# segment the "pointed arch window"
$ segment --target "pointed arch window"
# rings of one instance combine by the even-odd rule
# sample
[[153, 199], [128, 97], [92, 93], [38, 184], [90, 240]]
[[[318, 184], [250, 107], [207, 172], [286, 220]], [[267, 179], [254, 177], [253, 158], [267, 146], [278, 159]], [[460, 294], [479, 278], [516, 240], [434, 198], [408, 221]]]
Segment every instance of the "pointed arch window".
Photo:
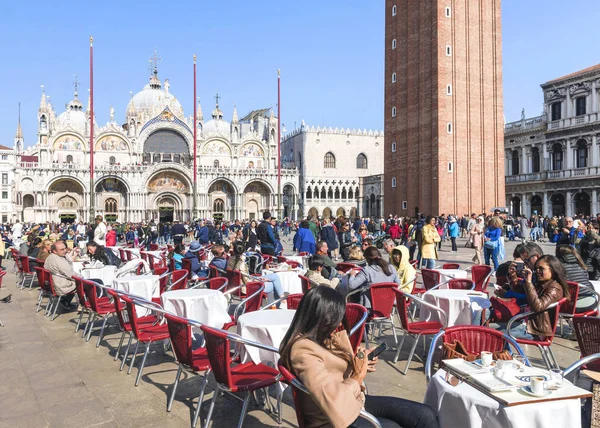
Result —
[[336, 160], [334, 155], [330, 152], [327, 152], [324, 158], [324, 168], [336, 168]]
[[309, 186], [306, 191], [306, 199], [312, 199], [313, 195], [312, 190]]
[[213, 165], [216, 169], [217, 168], [220, 166], [219, 160], [214, 160]]
[[340, 192], [339, 188], [336, 188], [334, 193], [334, 197], [336, 200], [340, 199]]
[[73, 157], [72, 155], [68, 155], [66, 159], [66, 162], [70, 164], [74, 163], [73, 162]]
[[224, 212], [224, 202], [221, 198], [217, 199], [213, 202], [213, 213], [219, 213]]
[[320, 192], [320, 199], [326, 199], [326, 192], [325, 188], [322, 188]]
[[116, 213], [117, 211], [117, 203], [116, 199], [112, 198], [108, 198], [105, 202], [105, 212], [108, 213]]
[[344, 187], [341, 192], [341, 199], [347, 199], [347, 191]]
[[365, 154], [362, 153], [357, 156], [356, 165], [357, 169], [367, 169], [368, 167], [368, 163], [367, 158]]
[[115, 165], [116, 161], [116, 158], [114, 156], [110, 156], [109, 160], [109, 164], [111, 165]]
[[330, 187], [328, 190], [327, 195], [327, 197], [329, 200], [333, 199], [333, 189]]

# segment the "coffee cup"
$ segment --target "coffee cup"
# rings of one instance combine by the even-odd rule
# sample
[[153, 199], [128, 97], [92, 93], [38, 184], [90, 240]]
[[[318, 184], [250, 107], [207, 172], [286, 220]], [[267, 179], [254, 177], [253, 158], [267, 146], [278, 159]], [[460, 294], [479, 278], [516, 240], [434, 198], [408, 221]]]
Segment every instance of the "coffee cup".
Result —
[[493, 359], [493, 355], [491, 352], [483, 351], [481, 353], [481, 361], [483, 366], [488, 366], [492, 364]]
[[530, 379], [530, 387], [532, 392], [536, 395], [543, 395], [548, 389], [548, 384], [545, 380], [545, 378], [536, 376], [532, 376]]
[[508, 371], [514, 370], [516, 368], [514, 363], [510, 360], [499, 360], [496, 362], [496, 366], [499, 370]]

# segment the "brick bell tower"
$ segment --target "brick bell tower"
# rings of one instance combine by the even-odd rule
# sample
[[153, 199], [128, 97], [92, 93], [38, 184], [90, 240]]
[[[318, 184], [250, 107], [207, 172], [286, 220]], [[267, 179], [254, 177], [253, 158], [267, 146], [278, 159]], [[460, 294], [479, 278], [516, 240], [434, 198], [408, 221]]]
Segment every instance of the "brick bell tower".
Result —
[[501, 0], [385, 0], [385, 108], [384, 112], [385, 154], [384, 172], [385, 178], [386, 213], [413, 216], [417, 211], [424, 214], [452, 214], [480, 213], [505, 204], [503, 93], [502, 86]]

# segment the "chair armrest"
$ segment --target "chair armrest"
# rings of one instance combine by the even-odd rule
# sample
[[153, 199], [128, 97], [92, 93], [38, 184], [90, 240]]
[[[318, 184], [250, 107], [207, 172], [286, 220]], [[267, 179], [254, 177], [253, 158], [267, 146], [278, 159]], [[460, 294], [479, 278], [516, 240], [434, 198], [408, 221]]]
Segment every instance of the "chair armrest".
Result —
[[433, 357], [435, 353], [438, 341], [444, 336], [445, 332], [444, 330], [440, 330], [433, 338], [428, 351], [427, 356], [425, 367], [426, 384], [429, 384], [431, 377], [431, 372], [433, 364]]
[[409, 285], [410, 284], [414, 283], [417, 278], [416, 276], [406, 282], [399, 285], [398, 288], [401, 289], [404, 287]]
[[590, 291], [594, 293], [599, 300], [600, 300], [600, 293], [596, 291], [596, 289], [592, 286], [588, 286], [581, 284], [579, 284], [580, 289], [583, 288]]
[[448, 317], [445, 311], [438, 307], [432, 304], [425, 301], [425, 300], [411, 294], [405, 293], [405, 297], [407, 297], [412, 300], [416, 301], [419, 304], [427, 307], [431, 310], [433, 310], [439, 313], [444, 316], [444, 321], [442, 324], [445, 329], [446, 325], [447, 327]]
[[450, 280], [442, 282], [427, 290], [427, 292], [437, 289], [442, 285], [446, 284], [450, 282]]
[[600, 353], [596, 353], [585, 357], [574, 363], [564, 370], [564, 375], [566, 376], [570, 374], [572, 372], [576, 370], [579, 370], [581, 366], [590, 363], [590, 362], [595, 360], [600, 359]]
[[359, 414], [359, 417], [366, 420], [373, 426], [377, 428], [382, 428], [382, 426], [378, 419], [374, 416], [363, 409], [362, 408]]
[[167, 287], [166, 291], [169, 291], [175, 286], [181, 282], [185, 281], [187, 278], [187, 276], [183, 276], [183, 277], [173, 283], [172, 283]]
[[238, 316], [238, 311], [243, 307], [245, 308], [246, 305], [249, 300], [255, 297], [264, 291], [265, 286], [263, 284], [257, 291], [252, 294], [252, 295], [248, 296], [237, 305], [234, 311], [234, 315], [233, 317], [236, 322], [237, 322]]
[[[207, 280], [199, 281], [195, 280], [196, 284], [193, 286], [187, 288], [189, 289], [195, 289], [210, 282], [210, 279], [205, 279]], [[227, 284], [226, 282], [225, 287]]]
[[560, 300], [559, 302], [555, 302], [551, 304], [543, 310], [541, 311], [536, 312], [534, 311], [530, 311], [518, 314], [513, 317], [508, 321], [507, 328], [507, 333], [510, 337], [514, 339], [514, 335], [513, 337], [510, 332], [511, 328], [514, 323], [515, 322], [523, 318], [533, 315], [545, 312], [549, 309], [554, 308], [560, 305]]
[[232, 288], [223, 293], [226, 296], [231, 294], [235, 291], [239, 290], [243, 285], [239, 285], [239, 286]]
[[273, 306], [276, 305], [281, 302], [287, 300], [287, 297], [282, 297], [278, 299], [260, 308], [259, 307], [259, 311], [263, 311], [264, 310], [269, 309]]
[[351, 336], [357, 332], [362, 326], [366, 321], [368, 317], [368, 311], [365, 311], [362, 316], [358, 323], [351, 329], [348, 335]]
[[363, 287], [360, 287], [350, 292], [346, 295], [346, 302], [350, 301], [349, 300], [349, 297], [353, 295], [357, 294], [363, 291], [368, 289], [368, 287], [363, 289]]

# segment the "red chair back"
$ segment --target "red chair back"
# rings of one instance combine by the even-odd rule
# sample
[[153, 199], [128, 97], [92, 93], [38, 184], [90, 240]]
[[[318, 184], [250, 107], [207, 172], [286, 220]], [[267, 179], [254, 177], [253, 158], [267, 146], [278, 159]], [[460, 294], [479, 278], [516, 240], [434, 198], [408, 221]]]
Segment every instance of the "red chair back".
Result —
[[561, 307], [560, 313], [569, 315], [574, 316], [576, 309], [576, 304], [580, 288], [578, 283], [571, 281], [567, 281], [570, 296], [570, 300], [564, 303]]
[[201, 329], [204, 333], [205, 340], [208, 356], [215, 380], [219, 383], [228, 387], [231, 388], [232, 384], [231, 373], [231, 355], [230, 350], [231, 348], [230, 341], [227, 337], [227, 332], [202, 325]]
[[287, 260], [286, 263], [289, 266], [294, 269], [296, 269], [302, 267], [301, 263], [291, 260]]
[[86, 295], [83, 283], [83, 278], [76, 276], [71, 277], [74, 281], [76, 286], [75, 289], [78, 298], [81, 305], [88, 308], [91, 307]]
[[169, 269], [171, 272], [175, 270], [176, 270], [175, 261], [174, 257], [169, 260]]
[[140, 329], [140, 325], [134, 302], [132, 299], [124, 295], [120, 295], [120, 298], [125, 302], [125, 306], [127, 311], [127, 315], [131, 329], [135, 336], [135, 337], [139, 339]]
[[[351, 330], [359, 322], [367, 311], [365, 307], [361, 305], [353, 303], [347, 303], [346, 306], [345, 316], [348, 324], [348, 328]], [[362, 341], [363, 336], [365, 328], [365, 323], [363, 323], [361, 327], [352, 335], [349, 337], [351, 345], [355, 352], [357, 351]]]
[[379, 283], [371, 284], [369, 290], [371, 298], [371, 318], [389, 318], [393, 310], [395, 296], [393, 290], [397, 288], [398, 284], [391, 282], [385, 282], [383, 283]]
[[150, 244], [149, 249], [150, 247], [150, 251], [158, 251], [159, 249], [159, 245], [157, 244]]
[[448, 343], [452, 344], [456, 341], [462, 342], [469, 353], [479, 355], [482, 351], [497, 352], [504, 349], [506, 343], [500, 331], [486, 327], [474, 326], [456, 326], [446, 328], [443, 338], [444, 343]]
[[559, 300], [559, 305], [556, 307], [548, 309], [548, 311], [551, 323], [551, 327], [553, 332], [552, 336], [546, 337], [546, 342], [551, 344], [555, 335], [556, 329], [558, 325], [559, 317], [560, 313], [566, 313], [563, 309], [566, 303], [567, 303], [567, 299], [564, 297]]
[[[160, 295], [162, 295], [166, 289], [166, 288], [168, 284], [168, 275], [164, 275], [166, 276], [160, 278], [159, 281]], [[156, 275], [161, 276], [167, 273], [169, 268], [165, 267], [159, 267], [154, 269], [153, 274]]]
[[37, 259], [36, 257], [36, 262], [37, 266], [43, 267], [45, 263], [45, 260]]
[[[187, 272], [188, 278], [189, 279], [193, 278], [192, 277], [192, 273], [191, 262], [189, 259], [185, 258], [183, 258], [181, 263], [182, 267], [182, 270], [184, 270]], [[173, 272], [175, 271], [174, 269]]]
[[82, 280], [85, 297], [89, 303], [90, 308], [95, 312], [98, 312], [98, 306], [96, 287], [95, 283], [89, 280], [81, 279]]
[[146, 254], [146, 261], [148, 262], [150, 269], [150, 270], [154, 270], [155, 264], [155, 258], [151, 255], [150, 254]]
[[414, 268], [417, 269], [418, 264], [418, 260], [409, 260], [409, 264]]
[[296, 255], [303, 257], [309, 256], [312, 254], [308, 252], [300, 252]]
[[131, 328], [130, 323], [124, 316], [123, 313], [126, 309], [126, 305], [122, 304], [121, 297], [114, 289], [108, 288], [106, 290], [111, 297], [113, 298], [113, 302], [119, 323], [122, 329], [126, 331]]
[[448, 285], [448, 289], [457, 290], [472, 290], [474, 287], [474, 282], [469, 279], [458, 279], [454, 278], [449, 281]]
[[456, 263], [446, 263], [442, 265], [442, 269], [449, 269], [447, 270], [456, 269], [460, 269], [460, 264]]
[[184, 319], [166, 312], [164, 315], [167, 321], [168, 328], [172, 346], [178, 362], [189, 366], [193, 365], [192, 349], [193, 339], [193, 335], [191, 325]]
[[49, 288], [53, 296], [58, 296], [54, 286], [52, 274], [51, 272], [44, 268], [44, 274], [48, 282]]
[[303, 294], [306, 294], [311, 287], [310, 280], [306, 277], [302, 275], [298, 275], [301, 281], [301, 283]]
[[217, 290], [224, 286], [228, 282], [227, 278], [223, 277], [218, 277], [220, 278], [213, 278], [209, 279], [208, 284], [210, 289], [215, 290]]
[[298, 427], [301, 428], [305, 428], [304, 415], [302, 409], [303, 402], [300, 397], [305, 394], [305, 393], [294, 386], [293, 381], [296, 380], [296, 376], [291, 373], [285, 366], [283, 366], [280, 360], [278, 364], [278, 369], [287, 383], [291, 385], [293, 398], [294, 402], [294, 407], [297, 419]]
[[[39, 286], [45, 292], [51, 292], [50, 289], [47, 278], [46, 277], [46, 272], [48, 272], [43, 269], [43, 266], [35, 266], [34, 269], [36, 273]], [[2, 277], [6, 274], [6, 271], [0, 271], [0, 289], [1, 287], [1, 281]]]
[[127, 261], [131, 261], [133, 259], [132, 252], [131, 250], [127, 250], [129, 251], [125, 251]]
[[183, 270], [176, 270], [171, 273], [171, 284], [176, 284], [169, 290], [171, 291], [187, 289], [187, 280], [188, 272], [182, 269]]
[[342, 262], [336, 265], [336, 270], [339, 272], [345, 273], [357, 267], [355, 264]]
[[286, 300], [287, 304], [287, 309], [294, 310], [298, 308], [300, 302], [304, 295], [305, 294], [299, 293], [295, 294], [292, 294], [288, 295]]
[[402, 327], [407, 328], [410, 323], [408, 314], [408, 310], [409, 302], [408, 302], [404, 292], [394, 287], [394, 291], [396, 298], [396, 304], [399, 317]]
[[471, 268], [471, 273], [472, 281], [475, 282], [475, 291], [485, 292], [490, 278], [490, 274], [493, 270], [492, 266], [484, 265], [473, 265]]
[[277, 256], [277, 263], [286, 263], [288, 261], [286, 257], [282, 256]]
[[209, 278], [217, 278], [222, 276], [221, 271], [220, 273], [216, 266], [210, 265], [209, 266]]
[[[231, 289], [240, 286], [242, 282], [242, 276], [240, 271], [229, 268], [227, 268], [225, 277], [228, 281], [228, 287], [226, 288]], [[238, 289], [237, 293], [239, 297], [242, 294], [240, 289]]]
[[[255, 296], [247, 299], [245, 308], [244, 313], [247, 313], [257, 311], [260, 309], [264, 295], [264, 289]], [[246, 283], [246, 295], [250, 296], [257, 292], [262, 286], [263, 288], [263, 283], [259, 281], [251, 281]]]
[[31, 274], [32, 272], [30, 268], [29, 261], [29, 257], [27, 256], [19, 255], [19, 258], [23, 274], [24, 273]]
[[[0, 289], [2, 286], [2, 281], [3, 277], [7, 274], [7, 271], [5, 270], [0, 270]], [[41, 282], [40, 285], [41, 287]], [[39, 279], [39, 276], [38, 277]]]
[[440, 283], [441, 274], [435, 270], [423, 268], [421, 271], [423, 284], [426, 290], [429, 290], [434, 287]]
[[127, 255], [124, 249], [122, 248], [118, 248], [119, 254], [119, 256], [122, 262], [126, 262], [128, 260]]
[[[600, 318], [594, 317], [575, 317], [573, 320], [573, 328], [575, 331], [582, 358], [596, 353], [600, 353]], [[600, 373], [600, 360], [596, 360], [586, 365], [586, 368]]]

